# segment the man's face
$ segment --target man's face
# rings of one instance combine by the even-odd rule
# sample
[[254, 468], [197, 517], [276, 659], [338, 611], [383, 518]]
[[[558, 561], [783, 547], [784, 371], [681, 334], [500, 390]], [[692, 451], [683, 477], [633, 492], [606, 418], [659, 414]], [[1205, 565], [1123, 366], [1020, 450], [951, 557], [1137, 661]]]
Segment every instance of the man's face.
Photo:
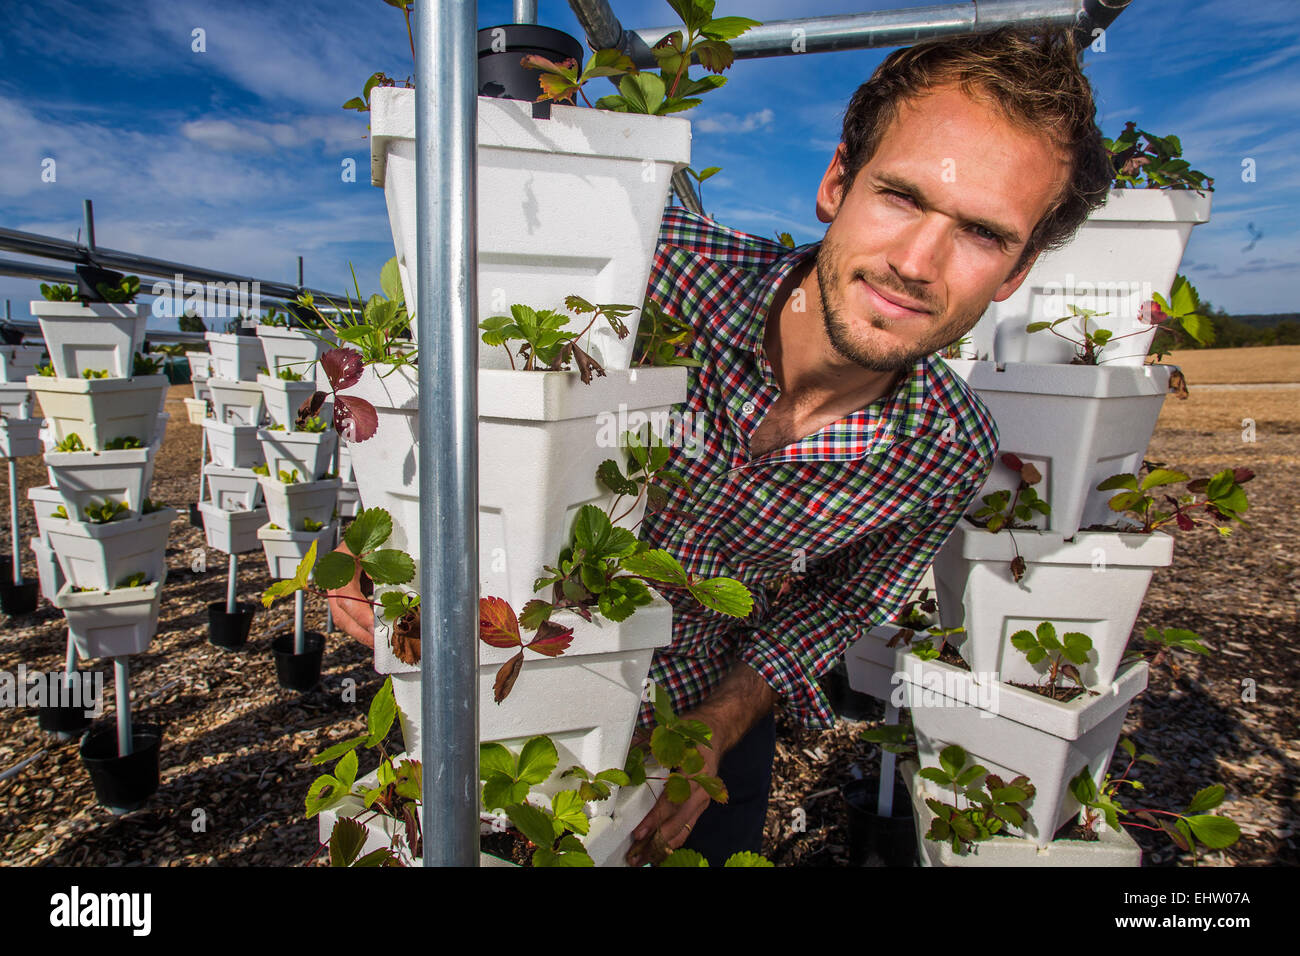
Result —
[[903, 104], [872, 159], [859, 171], [847, 192], [842, 188], [842, 145], [822, 180], [817, 201], [819, 219], [830, 223], [815, 262], [827, 332], [834, 350], [856, 364], [879, 372], [901, 369], [959, 339], [974, 326], [991, 301], [1003, 301], [1019, 287], [1033, 260], [1015, 275], [1010, 275], [1035, 224], [1047, 211], [1068, 174], [1068, 160], [1044, 138], [1010, 125], [994, 108], [947, 85]]

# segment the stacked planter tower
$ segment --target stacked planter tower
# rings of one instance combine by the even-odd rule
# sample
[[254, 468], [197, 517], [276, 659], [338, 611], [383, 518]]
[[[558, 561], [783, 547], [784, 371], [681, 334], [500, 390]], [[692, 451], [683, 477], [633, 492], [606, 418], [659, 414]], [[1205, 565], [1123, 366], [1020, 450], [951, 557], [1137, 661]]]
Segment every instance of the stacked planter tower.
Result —
[[[43, 345], [4, 345], [0, 352], [0, 458], [6, 459], [10, 490], [9, 517], [11, 528], [11, 554], [0, 562], [0, 609], [12, 616], [29, 613], [37, 607], [37, 581], [23, 578], [21, 562], [16, 459], [41, 454], [42, 446], [39, 436], [42, 423], [39, 416], [33, 416], [33, 397], [25, 379], [34, 371], [44, 351]], [[31, 544], [39, 562], [42, 556], [42, 542], [35, 538]]]
[[83, 740], [80, 748], [101, 802], [118, 812], [140, 807], [157, 786], [161, 732], [157, 727], [132, 726], [129, 704], [129, 656], [146, 651], [156, 632], [163, 583], [167, 572], [165, 553], [170, 525], [179, 516], [174, 509], [152, 505], [148, 498], [168, 382], [165, 375], [133, 376], [135, 357], [143, 342], [148, 313], [134, 304], [34, 301], [30, 307], [39, 320], [54, 374], [27, 377], [49, 429], [52, 445], [44, 456], [52, 484], [46, 489], [31, 489], [41, 536], [48, 541], [64, 581], [53, 594], [53, 603], [66, 614], [70, 637], [69, 670], [75, 659], [112, 658], [115, 672], [117, 727], [91, 731]]

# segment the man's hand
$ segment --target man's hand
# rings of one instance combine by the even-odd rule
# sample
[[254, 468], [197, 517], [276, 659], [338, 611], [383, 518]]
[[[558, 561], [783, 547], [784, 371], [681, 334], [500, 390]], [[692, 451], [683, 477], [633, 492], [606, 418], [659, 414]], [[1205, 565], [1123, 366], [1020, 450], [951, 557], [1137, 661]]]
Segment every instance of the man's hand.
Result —
[[[698, 748], [704, 763], [702, 773], [717, 777], [721, 760], [775, 704], [777, 695], [762, 677], [747, 665], [737, 664], [708, 699], [697, 708], [678, 716], [683, 718], [700, 720], [712, 730], [711, 746]], [[628, 865], [637, 866], [650, 860], [648, 839], [658, 834], [660, 846], [673, 851], [684, 844], [695, 824], [712, 799], [698, 784], [692, 783], [689, 797], [681, 804], [673, 804], [663, 792], [651, 810], [632, 832], [633, 846], [627, 857]]]
[[[373, 648], [373, 608], [361, 587], [361, 573], [358, 569], [352, 580], [343, 587], [328, 591], [328, 603], [336, 625], [347, 634], [368, 647]], [[342, 542], [335, 550], [351, 555], [352, 551]]]

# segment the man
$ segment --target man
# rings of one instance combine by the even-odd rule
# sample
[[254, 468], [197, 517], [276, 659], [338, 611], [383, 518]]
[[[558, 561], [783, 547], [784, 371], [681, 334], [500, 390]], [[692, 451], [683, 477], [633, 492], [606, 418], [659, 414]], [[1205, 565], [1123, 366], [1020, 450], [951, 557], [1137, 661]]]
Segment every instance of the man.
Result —
[[[698, 423], [704, 447], [676, 448], [670, 466], [687, 477], [691, 490], [671, 489], [667, 507], [645, 516], [639, 536], [673, 553], [693, 574], [736, 576], [755, 594], [755, 611], [742, 622], [710, 612], [673, 590], [674, 640], [655, 657], [651, 675], [671, 696], [676, 712], [708, 723], [713, 735], [704, 770], [721, 776], [729, 791], [728, 804], [713, 804], [698, 786], [681, 806], [662, 797], [632, 835], [638, 841], [656, 830], [669, 848], [695, 847], [717, 866], [736, 850], [760, 850], [775, 743], [773, 707], [781, 699], [788, 713], [813, 728], [834, 723], [816, 680], [864, 630], [894, 617], [993, 467], [995, 425], [978, 401], [933, 353], [968, 333], [990, 303], [1012, 296], [1040, 252], [1064, 244], [1106, 195], [1112, 171], [1093, 119], [1095, 108], [1068, 32], [1046, 32], [1041, 39], [1005, 30], [900, 49], [854, 94], [844, 118], [843, 137], [815, 194], [818, 219], [829, 224], [822, 242], [792, 250], [676, 209], [666, 212], [646, 296], [696, 330], [686, 412]], [[330, 600], [338, 622], [357, 637], [369, 638], [369, 621], [354, 619], [350, 601]]]

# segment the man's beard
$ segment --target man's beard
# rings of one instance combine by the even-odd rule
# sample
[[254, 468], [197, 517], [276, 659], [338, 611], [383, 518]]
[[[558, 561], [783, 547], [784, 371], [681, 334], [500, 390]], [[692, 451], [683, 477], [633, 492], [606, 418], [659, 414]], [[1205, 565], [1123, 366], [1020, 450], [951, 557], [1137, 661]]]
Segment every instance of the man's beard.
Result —
[[[832, 347], [844, 358], [868, 370], [882, 372], [895, 372], [911, 367], [918, 359], [936, 352], [957, 340], [973, 327], [983, 313], [983, 307], [978, 313], [953, 316], [947, 323], [932, 330], [923, 341], [910, 348], [903, 346], [890, 349], [869, 346], [854, 338], [850, 331], [850, 324], [839, 309], [832, 305], [828, 290], [841, 290], [840, 277], [833, 264], [834, 254], [839, 249], [828, 240], [824, 240], [817, 251], [816, 266], [825, 328]], [[859, 270], [854, 272], [854, 278], [862, 278], [884, 292], [892, 292], [931, 305], [925, 296], [893, 289], [889, 284]], [[872, 314], [868, 321], [875, 329], [888, 330], [895, 322], [887, 316]]]

